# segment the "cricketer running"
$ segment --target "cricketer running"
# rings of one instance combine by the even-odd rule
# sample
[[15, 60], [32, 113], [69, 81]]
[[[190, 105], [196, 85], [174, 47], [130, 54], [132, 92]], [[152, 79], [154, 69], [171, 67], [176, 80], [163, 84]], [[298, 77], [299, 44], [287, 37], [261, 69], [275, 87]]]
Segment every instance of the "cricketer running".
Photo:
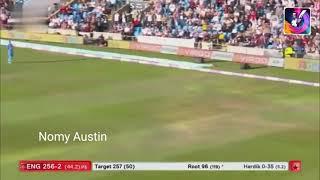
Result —
[[8, 54], [8, 64], [12, 64], [12, 62], [14, 54], [14, 47], [10, 39], [9, 42], [7, 46]]

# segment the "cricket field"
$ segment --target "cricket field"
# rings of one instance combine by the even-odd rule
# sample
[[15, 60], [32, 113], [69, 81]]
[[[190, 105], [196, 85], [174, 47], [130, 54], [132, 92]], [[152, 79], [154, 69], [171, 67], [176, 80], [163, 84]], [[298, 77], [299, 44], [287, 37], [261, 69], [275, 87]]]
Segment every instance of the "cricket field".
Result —
[[[1, 46], [1, 180], [103, 180], [107, 179], [116, 180], [195, 180], [319, 180], [319, 88], [276, 82], [227, 76], [137, 64], [66, 55], [18, 48], [15, 49], [15, 58], [12, 66], [6, 63], [6, 48]], [[281, 172], [113, 172], [67, 173], [23, 173], [18, 170], [18, 160], [38, 160], [71, 160], [160, 162], [211, 161], [279, 161], [302, 160], [303, 168], [301, 173]], [[82, 143], [50, 143], [38, 142], [38, 131], [57, 132], [63, 133], [77, 131], [83, 133], [98, 132], [107, 132], [108, 142]], [[266, 74], [281, 77], [319, 82], [319, 74], [268, 68], [258, 68], [245, 73]], [[216, 62], [217, 68], [239, 71], [239, 65]]]

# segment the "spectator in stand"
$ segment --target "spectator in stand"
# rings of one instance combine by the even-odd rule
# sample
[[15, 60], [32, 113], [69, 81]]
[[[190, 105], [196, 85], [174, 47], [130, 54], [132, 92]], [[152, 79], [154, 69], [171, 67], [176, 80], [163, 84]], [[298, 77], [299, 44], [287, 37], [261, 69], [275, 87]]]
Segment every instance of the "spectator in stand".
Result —
[[7, 12], [4, 7], [1, 7], [0, 12], [0, 25], [2, 26], [3, 25], [7, 25], [8, 23], [8, 21], [9, 17]]
[[98, 37], [97, 41], [97, 45], [102, 47], [105, 46], [106, 46], [106, 42], [105, 38], [102, 34]]
[[10, 28], [12, 27], [9, 21], [11, 17], [11, 11], [13, 10], [14, 4], [13, 0], [0, 0], [0, 28], [4, 27], [5, 28]]
[[305, 51], [302, 39], [298, 39], [300, 40], [296, 40], [293, 45], [293, 49], [295, 53], [295, 57], [298, 58], [303, 58], [303, 57], [305, 53]]

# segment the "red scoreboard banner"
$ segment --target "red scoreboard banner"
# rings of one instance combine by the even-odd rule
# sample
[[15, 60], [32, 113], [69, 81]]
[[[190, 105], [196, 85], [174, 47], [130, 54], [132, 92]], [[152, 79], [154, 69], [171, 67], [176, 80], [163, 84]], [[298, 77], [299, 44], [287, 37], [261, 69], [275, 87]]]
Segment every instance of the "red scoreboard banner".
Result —
[[92, 169], [92, 165], [91, 161], [75, 161], [47, 160], [24, 160], [19, 162], [19, 170], [23, 172], [32, 172], [47, 171], [51, 171], [55, 172], [59, 171], [64, 172], [70, 172], [75, 171], [79, 172], [84, 171], [91, 171]]
[[287, 162], [97, 162], [72, 160], [68, 161], [58, 160], [24, 160], [19, 162], [19, 168], [21, 172], [80, 172], [103, 171], [290, 171], [296, 173], [302, 171], [302, 162], [299, 160], [295, 160]]

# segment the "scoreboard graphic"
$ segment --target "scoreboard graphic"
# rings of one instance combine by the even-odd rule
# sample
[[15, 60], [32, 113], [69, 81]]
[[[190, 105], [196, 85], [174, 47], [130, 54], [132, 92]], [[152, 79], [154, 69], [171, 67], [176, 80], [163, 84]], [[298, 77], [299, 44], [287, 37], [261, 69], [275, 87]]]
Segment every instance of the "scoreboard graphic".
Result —
[[69, 161], [53, 160], [25, 160], [19, 162], [19, 170], [22, 172], [79, 172], [104, 171], [279, 171], [289, 171], [295, 173], [297, 173], [301, 171], [302, 164], [300, 160], [295, 160], [287, 162], [97, 162], [73, 160]]

